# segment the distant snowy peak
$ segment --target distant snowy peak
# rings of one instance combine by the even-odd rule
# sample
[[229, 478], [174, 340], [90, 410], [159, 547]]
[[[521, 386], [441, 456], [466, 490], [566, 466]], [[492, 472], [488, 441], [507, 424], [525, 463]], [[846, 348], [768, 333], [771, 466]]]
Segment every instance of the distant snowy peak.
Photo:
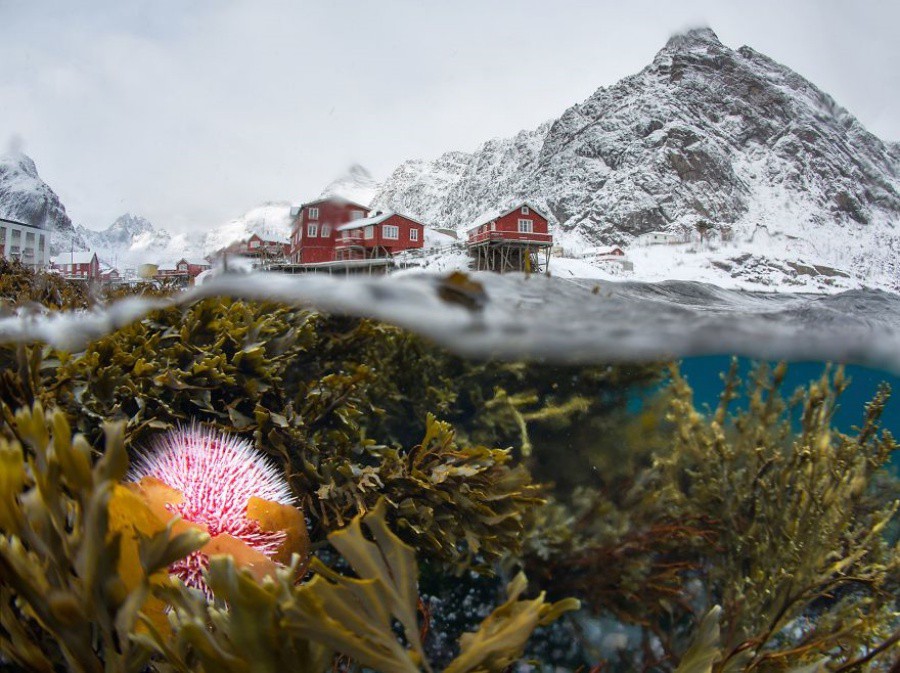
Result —
[[5, 154], [0, 154], [0, 217], [28, 223], [52, 231], [51, 250], [69, 249], [76, 234], [71, 221], [61, 201], [51, 188], [40, 178], [34, 161], [25, 154], [18, 152], [10, 152]]
[[95, 231], [79, 226], [77, 230], [89, 248], [96, 249], [128, 248], [139, 247], [144, 248], [152, 246], [159, 247], [165, 246], [171, 238], [170, 234], [164, 230], [158, 230], [147, 218], [127, 213], [118, 218], [104, 231]]
[[203, 239], [202, 245], [203, 253], [208, 254], [225, 247], [235, 242], [248, 239], [254, 233], [267, 240], [289, 241], [293, 219], [291, 215], [292, 204], [288, 201], [266, 202], [248, 211], [241, 216], [230, 221], [206, 233]]
[[327, 185], [320, 195], [321, 198], [332, 196], [338, 196], [360, 204], [368, 206], [371, 202], [378, 188], [378, 184], [367, 169], [357, 163], [348, 168], [346, 172]]
[[473, 153], [457, 151], [448, 152], [433, 161], [411, 160], [400, 165], [383, 184], [374, 198], [373, 207], [380, 207], [408, 214], [433, 225], [450, 228], [458, 228], [474, 219], [488, 208], [503, 208], [520, 200], [528, 200], [545, 207], [546, 203], [532, 178], [538, 168], [539, 155], [551, 128], [550, 121], [531, 131], [521, 131], [511, 139], [491, 139]]

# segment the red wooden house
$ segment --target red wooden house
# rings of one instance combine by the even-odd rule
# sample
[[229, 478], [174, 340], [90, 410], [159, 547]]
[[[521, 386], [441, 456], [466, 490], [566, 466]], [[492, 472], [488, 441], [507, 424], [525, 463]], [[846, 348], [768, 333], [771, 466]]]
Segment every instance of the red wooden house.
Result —
[[100, 262], [95, 252], [82, 252], [65, 253], [55, 258], [52, 262], [52, 268], [59, 270], [65, 278], [69, 279], [88, 280], [98, 280], [100, 277]]
[[370, 217], [356, 220], [337, 227], [338, 237], [335, 242], [335, 260], [369, 259], [389, 257], [400, 251], [424, 247], [424, 224], [400, 214], [389, 212], [379, 212]]
[[182, 274], [186, 274], [189, 278], [194, 278], [202, 272], [211, 268], [210, 264], [204, 261], [189, 260], [185, 258], [181, 258], [176, 264], [175, 267], [176, 271]]
[[335, 246], [338, 235], [337, 228], [352, 221], [365, 218], [369, 209], [365, 206], [336, 196], [321, 199], [303, 204], [297, 209], [290, 242], [290, 261], [296, 264], [304, 264], [335, 261]]
[[490, 213], [480, 217], [467, 233], [467, 247], [476, 269], [499, 271], [518, 271], [537, 272], [546, 269], [549, 264], [549, 254], [552, 243], [552, 237], [549, 232], [548, 219], [528, 203], [521, 203], [513, 208]]
[[549, 233], [548, 220], [528, 203], [523, 203], [507, 211], [499, 211], [482, 216], [473, 227], [468, 230], [468, 245], [491, 241], [514, 241], [531, 242], [548, 245], [552, 244], [552, 237]]

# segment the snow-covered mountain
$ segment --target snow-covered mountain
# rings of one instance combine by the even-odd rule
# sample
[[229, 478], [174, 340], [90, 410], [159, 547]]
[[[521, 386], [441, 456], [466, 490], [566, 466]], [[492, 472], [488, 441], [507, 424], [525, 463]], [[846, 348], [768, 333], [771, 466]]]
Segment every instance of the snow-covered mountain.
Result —
[[491, 140], [472, 153], [450, 152], [433, 161], [408, 161], [396, 169], [375, 195], [374, 206], [406, 212], [426, 222], [463, 230], [486, 209], [528, 200], [544, 208], [562, 245], [576, 248], [594, 244], [628, 244], [641, 234], [660, 229], [686, 235], [708, 222], [712, 234], [732, 238], [730, 258], [721, 261], [718, 273], [733, 276], [772, 264], [791, 273], [787, 263], [841, 270], [872, 284], [900, 290], [900, 144], [880, 141], [827, 95], [796, 73], [746, 46], [735, 51], [723, 45], [709, 28], [674, 36], [644, 70], [594, 94], [553, 121], [507, 139]]
[[53, 191], [39, 176], [34, 162], [26, 155], [17, 151], [0, 154], [0, 217], [22, 222], [46, 229], [51, 230], [51, 255], [70, 248], [74, 237], [77, 249], [81, 247], [74, 227], [57, 195]]
[[292, 222], [291, 210], [292, 204], [288, 201], [277, 202], [267, 202], [248, 211], [239, 217], [209, 231], [202, 238], [201, 247], [204, 254], [208, 254], [224, 247], [236, 241], [245, 240], [255, 233], [267, 240], [289, 241]]
[[362, 205], [369, 205], [377, 192], [379, 185], [367, 169], [358, 164], [354, 164], [343, 174], [327, 185], [320, 195], [321, 198], [332, 196], [339, 196]]

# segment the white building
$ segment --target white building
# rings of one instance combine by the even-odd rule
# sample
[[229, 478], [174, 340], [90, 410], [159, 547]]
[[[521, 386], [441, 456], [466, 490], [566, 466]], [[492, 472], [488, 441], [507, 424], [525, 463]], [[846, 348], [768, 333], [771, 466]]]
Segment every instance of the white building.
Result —
[[653, 231], [637, 236], [634, 240], [635, 245], [667, 245], [685, 243], [684, 237], [673, 233], [658, 231]]
[[25, 265], [35, 270], [46, 268], [49, 264], [50, 232], [32, 225], [3, 218], [0, 218], [0, 257], [11, 260], [18, 259]]

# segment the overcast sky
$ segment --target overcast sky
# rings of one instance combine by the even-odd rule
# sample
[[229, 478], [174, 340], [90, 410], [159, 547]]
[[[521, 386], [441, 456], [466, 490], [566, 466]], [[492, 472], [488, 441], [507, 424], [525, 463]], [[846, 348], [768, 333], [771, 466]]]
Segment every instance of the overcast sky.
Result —
[[34, 159], [44, 180], [59, 194], [74, 222], [100, 230], [128, 210], [172, 231], [204, 229], [237, 216], [265, 200], [309, 200], [354, 161], [382, 179], [405, 158], [432, 158], [450, 149], [472, 150], [491, 137], [506, 136], [558, 116], [569, 106], [647, 65], [673, 32], [708, 24], [729, 48], [747, 44], [806, 76], [859, 118], [868, 129], [886, 140], [900, 140], [900, 4], [897, 0], [657, 1], [624, 0], [406, 1], [121, 0], [85, 1], [0, 0], [0, 144], [18, 144]]

